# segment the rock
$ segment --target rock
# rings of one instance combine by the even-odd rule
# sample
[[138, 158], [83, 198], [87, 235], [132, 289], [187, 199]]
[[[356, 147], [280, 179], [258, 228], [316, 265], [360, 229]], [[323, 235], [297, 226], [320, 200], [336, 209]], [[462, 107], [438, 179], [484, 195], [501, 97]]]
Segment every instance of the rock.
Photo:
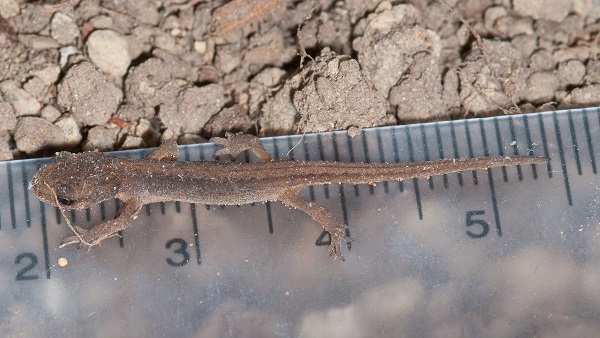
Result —
[[520, 14], [525, 16], [529, 16], [537, 20], [542, 19], [558, 22], [563, 21], [569, 13], [573, 5], [573, 0], [513, 0], [513, 9]]
[[259, 121], [262, 135], [277, 135], [293, 133], [297, 130], [296, 124], [299, 114], [292, 101], [292, 94], [299, 86], [303, 75], [296, 75], [290, 79], [286, 80], [283, 86], [276, 92], [274, 96], [268, 98], [261, 110], [262, 115]]
[[600, 60], [589, 60], [586, 65], [586, 72], [585, 81], [588, 83], [600, 83]]
[[106, 123], [113, 113], [115, 113], [122, 99], [123, 93], [112, 82], [107, 80], [104, 74], [101, 72], [89, 62], [82, 62], [70, 68], [58, 87], [58, 104], [64, 109], [72, 113], [76, 120], [83, 124], [92, 126]]
[[590, 57], [591, 51], [589, 46], [574, 46], [576, 47], [563, 48], [555, 50], [553, 54], [553, 59], [555, 63], [560, 63], [566, 61], [575, 59], [576, 60], [585, 60]]
[[13, 159], [13, 155], [11, 151], [8, 143], [4, 141], [3, 136], [2, 138], [0, 134], [0, 161], [8, 160], [12, 160]]
[[534, 52], [538, 47], [537, 43], [537, 39], [535, 35], [529, 35], [523, 34], [514, 37], [511, 41], [512, 46], [520, 52], [523, 59], [528, 59]]
[[123, 104], [119, 106], [118, 110], [115, 116], [125, 121], [136, 121], [142, 118], [147, 118], [147, 119], [155, 117], [156, 113], [154, 107], [144, 106], [145, 107], [140, 107], [135, 104], [129, 102]]
[[530, 61], [530, 68], [534, 71], [549, 71], [554, 69], [555, 65], [551, 51], [546, 50], [542, 49], [537, 51], [531, 56]]
[[273, 67], [264, 69], [260, 72], [252, 79], [248, 88], [248, 102], [249, 116], [256, 116], [260, 115], [260, 109], [266, 101], [268, 97], [270, 97], [272, 92], [283, 80], [286, 73], [282, 69]]
[[88, 132], [88, 136], [86, 141], [83, 146], [83, 151], [89, 151], [93, 150], [106, 151], [114, 150], [117, 139], [120, 129], [118, 126], [115, 125], [110, 127], [106, 126], [98, 126], [91, 128]]
[[55, 40], [49, 37], [39, 35], [35, 34], [20, 34], [19, 39], [24, 45], [36, 51], [50, 50], [59, 48], [60, 44]]
[[179, 79], [190, 82], [196, 82], [198, 78], [196, 71], [191, 65], [191, 64], [178, 56], [171, 53], [167, 51], [159, 49], [155, 49], [151, 52], [153, 56], [163, 61], [165, 69], [168, 71], [172, 78]]
[[126, 74], [131, 60], [129, 54], [127, 41], [117, 32], [110, 30], [96, 30], [90, 34], [86, 42], [87, 51], [92, 62], [99, 68], [106, 73], [110, 74], [117, 78], [119, 78]]
[[577, 85], [582, 82], [583, 78], [586, 74], [586, 67], [581, 61], [577, 60], [571, 60], [566, 62], [561, 63], [558, 67], [558, 71], [557, 75], [562, 87], [566, 87], [572, 85]]
[[215, 66], [222, 72], [226, 74], [230, 73], [241, 65], [242, 61], [242, 54], [239, 49], [239, 46], [232, 44], [216, 46], [216, 52], [214, 62]]
[[137, 59], [141, 54], [146, 53], [150, 53], [154, 47], [152, 43], [154, 33], [157, 28], [142, 25], [134, 28], [131, 34], [125, 36], [126, 41], [127, 39], [129, 52], [131, 60]]
[[162, 17], [158, 10], [159, 4], [162, 8], [162, 3], [158, 2], [146, 1], [133, 1], [128, 3], [127, 8], [127, 14], [138, 19], [141, 23], [149, 25], [154, 26], [158, 25], [159, 21]]
[[78, 51], [76, 47], [72, 46], [68, 46], [66, 47], [60, 48], [60, 55], [59, 64], [61, 68], [66, 66], [68, 62], [70, 57], [78, 54]]
[[185, 134], [179, 137], [178, 136], [177, 142], [179, 145], [192, 144], [197, 144], [206, 142], [206, 139], [205, 139], [198, 135], [194, 134]]
[[23, 89], [33, 97], [37, 100], [43, 100], [44, 96], [46, 95], [48, 90], [48, 86], [44, 82], [44, 81], [37, 77], [32, 77], [23, 85]]
[[67, 148], [71, 148], [77, 146], [81, 142], [82, 138], [77, 121], [71, 116], [66, 116], [53, 123], [62, 130], [65, 136], [65, 141], [64, 143]]
[[4, 100], [10, 103], [14, 109], [16, 116], [34, 116], [39, 115], [41, 107], [40, 103], [32, 96], [20, 87], [16, 82], [9, 80], [0, 83], [0, 91]]
[[4, 18], [9, 18], [14, 16], [18, 14], [20, 9], [18, 0], [3, 0], [1, 1], [0, 2], [0, 15]]
[[60, 149], [64, 146], [65, 136], [62, 130], [45, 119], [37, 117], [23, 117], [18, 119], [18, 121], [14, 130], [14, 138], [16, 142], [17, 149], [31, 155], [46, 150]]
[[41, 117], [49, 121], [50, 122], [55, 122], [61, 115], [60, 111], [53, 106], [51, 105], [46, 105], [41, 111]]
[[52, 38], [62, 45], [74, 45], [79, 37], [80, 33], [79, 29], [72, 18], [60, 12], [56, 12], [53, 16], [50, 25], [50, 34]]
[[560, 84], [558, 78], [551, 72], [537, 72], [530, 75], [528, 79], [524, 96], [525, 99], [533, 103], [540, 104], [547, 102], [553, 99]]
[[131, 135], [127, 135], [124, 142], [123, 143], [120, 148], [121, 149], [133, 149], [149, 147], [146, 143], [143, 139], [143, 138]]
[[12, 107], [8, 102], [0, 101], [0, 130], [12, 130], [16, 126], [17, 120]]
[[31, 75], [35, 76], [41, 79], [46, 85], [50, 85], [56, 83], [60, 74], [60, 70], [61, 70], [59, 66], [55, 64], [50, 64], [41, 69], [35, 69], [31, 71]]
[[580, 88], [575, 89], [566, 97], [564, 101], [574, 105], [581, 106], [595, 106], [600, 104], [600, 84], [593, 84], [595, 85], [590, 85]]
[[[259, 35], [254, 36], [249, 40], [249, 44], [247, 48], [244, 52], [241, 64], [247, 74], [256, 74], [267, 65], [280, 67], [292, 61], [297, 55], [296, 46], [293, 47], [285, 42], [286, 40], [287, 32], [282, 31], [279, 27], [273, 27], [272, 29]], [[323, 45], [329, 46], [328, 43]]]

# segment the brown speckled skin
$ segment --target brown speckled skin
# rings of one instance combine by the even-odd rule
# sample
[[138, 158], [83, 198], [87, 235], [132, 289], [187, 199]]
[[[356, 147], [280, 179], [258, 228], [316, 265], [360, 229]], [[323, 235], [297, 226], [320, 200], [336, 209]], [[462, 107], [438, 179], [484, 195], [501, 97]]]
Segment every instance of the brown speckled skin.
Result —
[[144, 204], [168, 201], [178, 201], [203, 204], [220, 204], [229, 205], [278, 200], [289, 206], [301, 209], [322, 225], [331, 235], [330, 255], [344, 259], [340, 253], [342, 239], [346, 239], [344, 226], [327, 210], [302, 198], [298, 192], [306, 186], [333, 183], [370, 184], [376, 182], [430, 176], [453, 172], [521, 164], [539, 164], [547, 162], [548, 158], [532, 156], [474, 158], [470, 159], [448, 159], [413, 163], [383, 164], [323, 162], [274, 161], [254, 137], [247, 135], [229, 135], [229, 139], [217, 138], [213, 139], [227, 147], [216, 154], [230, 153], [234, 155], [246, 149], [252, 149], [263, 162], [256, 163], [210, 162], [177, 162], [177, 146], [174, 141], [167, 141], [144, 159], [134, 159], [118, 158], [98, 152], [90, 152], [75, 154], [64, 152], [58, 153], [53, 162], [39, 170], [33, 177], [30, 188], [37, 197], [44, 202], [69, 209], [84, 209], [108, 199], [117, 198], [125, 202], [114, 219], [87, 230], [76, 227], [79, 235], [66, 238], [60, 246], [77, 243], [95, 245], [128, 226]]

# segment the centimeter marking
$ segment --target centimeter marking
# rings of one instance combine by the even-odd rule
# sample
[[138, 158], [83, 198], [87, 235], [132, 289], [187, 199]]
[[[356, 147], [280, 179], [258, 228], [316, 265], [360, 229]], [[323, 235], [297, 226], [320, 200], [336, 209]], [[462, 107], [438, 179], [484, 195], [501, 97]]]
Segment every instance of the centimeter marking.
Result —
[[[270, 149], [276, 158], [280, 157], [279, 148], [285, 144], [291, 156], [297, 159], [312, 160], [327, 160], [325, 146], [330, 160], [340, 161], [340, 149], [344, 150], [350, 162], [355, 161], [371, 162], [372, 158], [377, 158], [377, 162], [410, 162], [449, 157], [466, 157], [502, 155], [509, 151], [513, 155], [533, 154], [547, 156], [556, 155], [550, 151], [555, 150], [559, 158], [545, 164], [548, 178], [553, 178], [553, 165], [560, 166], [566, 204], [572, 207], [573, 201], [568, 166], [574, 160], [578, 177], [587, 174], [597, 175], [596, 153], [600, 148], [600, 108], [594, 108], [487, 118], [367, 129], [362, 130], [359, 139], [352, 139], [344, 132], [338, 132], [304, 136], [311, 141], [303, 140], [300, 148], [294, 147], [299, 136], [290, 136], [266, 139], [261, 142]], [[0, 196], [0, 206], [8, 206], [9, 212], [0, 212], [0, 230], [16, 229], [22, 224], [16, 219], [24, 217], [24, 225], [29, 228], [32, 224], [28, 183], [36, 170], [49, 160], [25, 160], [0, 163], [5, 169], [6, 184], [8, 196]], [[38, 201], [40, 219], [33, 223], [40, 224], [46, 279], [51, 277], [46, 211], [48, 206]], [[493, 170], [487, 169], [487, 177], [497, 233], [502, 235]], [[180, 147], [185, 161], [190, 159], [192, 149], [198, 153], [195, 159], [204, 160], [214, 153], [216, 144], [191, 147]], [[196, 206], [191, 203], [190, 212], [197, 265], [202, 263]], [[412, 184], [418, 218], [423, 219], [425, 210], [421, 200], [420, 179], [414, 178]], [[343, 222], [348, 226], [348, 215], [345, 189], [352, 185], [337, 185]], [[522, 126], [519, 131], [524, 132], [527, 145], [527, 153], [519, 152], [515, 122]], [[318, 189], [326, 199], [331, 197], [330, 186], [326, 185], [319, 189], [311, 186], [308, 190], [309, 198], [315, 201]], [[388, 194], [392, 188], [405, 192], [404, 182], [383, 182], [383, 192]], [[274, 223], [270, 203], [265, 203], [269, 233], [273, 233]], [[327, 234], [324, 230], [316, 242], [317, 245], [328, 245]], [[128, 151], [129, 156], [144, 157], [151, 150]], [[531, 178], [537, 181], [539, 174], [536, 165], [531, 165]], [[452, 156], [446, 156], [444, 140], [449, 138]], [[476, 171], [471, 171], [473, 185], [479, 185], [480, 179]], [[114, 203], [107, 201], [100, 204], [101, 219], [106, 220], [105, 203]], [[501, 167], [502, 181], [507, 183], [509, 178], [506, 167]], [[460, 187], [464, 186], [465, 172], [455, 176]], [[521, 182], [525, 179], [521, 166], [517, 166], [517, 180]], [[581, 151], [588, 151], [589, 163], [581, 163]], [[451, 184], [448, 175], [443, 175], [443, 188], [448, 189]], [[353, 194], [359, 198], [361, 192], [358, 185], [353, 185]], [[432, 177], [425, 179], [431, 191], [435, 189]], [[59, 208], [55, 208], [56, 223], [62, 223]], [[175, 213], [182, 212], [180, 202], [175, 202]], [[164, 203], [159, 203], [160, 214], [166, 214]], [[23, 216], [17, 212], [17, 205], [23, 204]], [[475, 144], [480, 145], [482, 154], [475, 154]], [[502, 127], [508, 127], [509, 136], [502, 135]], [[367, 187], [371, 195], [375, 194], [375, 187], [371, 185]], [[76, 212], [70, 212], [71, 221], [76, 222]], [[90, 221], [90, 209], [85, 211], [86, 219]], [[146, 206], [146, 214], [151, 215], [151, 206]], [[504, 149], [503, 144], [509, 144], [512, 151]], [[324, 135], [330, 135], [329, 141], [323, 141]], [[566, 151], [569, 147], [572, 156], [567, 157]], [[432, 139], [436, 141], [432, 148], [429, 144]], [[431, 150], [437, 148], [437, 152], [434, 157]], [[245, 160], [249, 161], [250, 157], [246, 151]], [[123, 248], [123, 236], [119, 245]], [[116, 209], [120, 204], [115, 200]], [[464, 140], [459, 136], [464, 132]], [[317, 154], [311, 152], [316, 148]], [[360, 156], [357, 150], [362, 150]]]

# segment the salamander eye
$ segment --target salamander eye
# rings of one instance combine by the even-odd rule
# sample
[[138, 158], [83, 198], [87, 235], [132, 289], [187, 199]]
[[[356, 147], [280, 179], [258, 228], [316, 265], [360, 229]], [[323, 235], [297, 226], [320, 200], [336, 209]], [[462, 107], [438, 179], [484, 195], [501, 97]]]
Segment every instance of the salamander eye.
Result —
[[60, 204], [66, 206], [72, 205], [75, 201], [70, 199], [58, 196], [57, 195], [57, 199]]

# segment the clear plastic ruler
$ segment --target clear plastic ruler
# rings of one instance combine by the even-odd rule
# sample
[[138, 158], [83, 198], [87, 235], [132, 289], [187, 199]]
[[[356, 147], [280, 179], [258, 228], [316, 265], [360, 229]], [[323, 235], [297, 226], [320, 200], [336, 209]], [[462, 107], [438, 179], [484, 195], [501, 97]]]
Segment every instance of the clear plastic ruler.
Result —
[[[573, 110], [369, 129], [353, 138], [339, 132], [262, 139], [263, 145], [279, 159], [379, 162], [408, 162], [446, 158], [533, 154], [551, 157], [549, 164], [505, 167], [372, 185], [335, 184], [305, 188], [303, 195], [328, 209], [349, 226], [354, 241], [342, 250], [347, 262], [334, 261], [327, 255], [328, 236], [305, 214], [276, 203], [224, 207], [174, 203], [147, 205], [130, 228], [89, 251], [73, 246], [58, 250], [59, 242], [70, 233], [57, 208], [41, 203], [26, 189], [33, 174], [50, 159], [0, 162], [0, 257], [2, 285], [0, 335], [49, 336], [277, 336], [501, 336], [560, 335], [560, 329], [597, 330], [600, 319], [600, 181], [597, 168], [600, 151], [600, 114], [598, 109]], [[87, 228], [113, 217], [119, 202], [108, 201], [88, 210], [66, 213], [73, 223]], [[181, 146], [179, 161], [213, 160], [216, 144]], [[116, 152], [120, 156], [144, 157], [149, 151]], [[236, 161], [255, 161], [254, 156], [245, 152]]]

